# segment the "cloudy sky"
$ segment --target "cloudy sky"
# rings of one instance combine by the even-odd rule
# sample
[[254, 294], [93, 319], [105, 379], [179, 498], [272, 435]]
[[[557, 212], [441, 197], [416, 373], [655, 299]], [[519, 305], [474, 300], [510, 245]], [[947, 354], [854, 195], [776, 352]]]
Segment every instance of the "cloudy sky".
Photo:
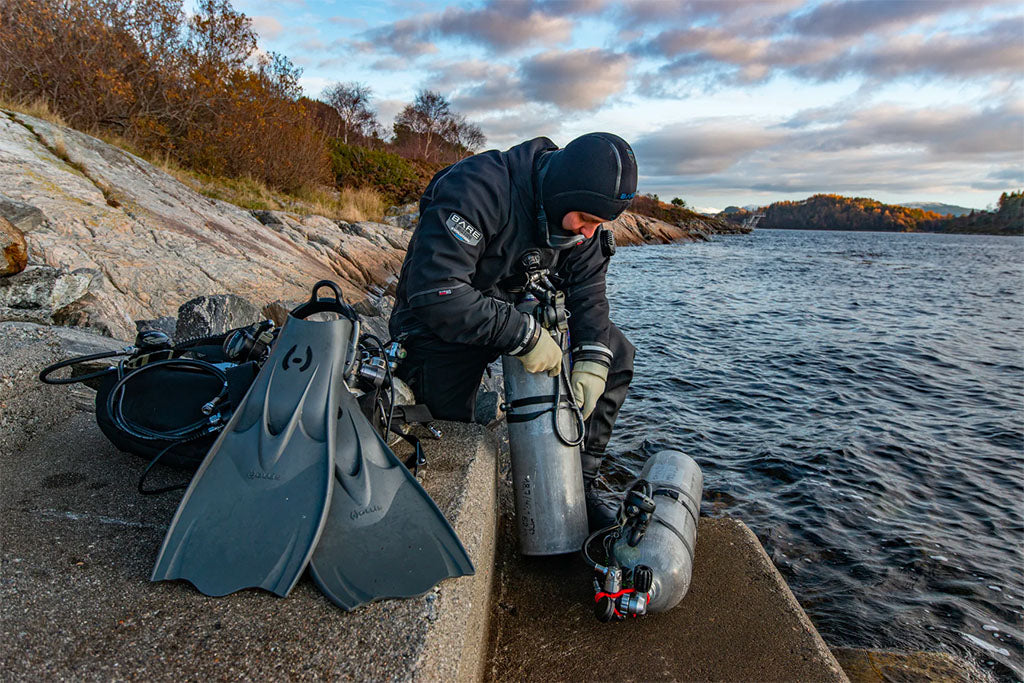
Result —
[[486, 133], [488, 148], [504, 148], [542, 134], [563, 145], [577, 135], [598, 129], [617, 133], [632, 142], [640, 168], [640, 191], [685, 198], [692, 207], [711, 208], [804, 198], [819, 191], [870, 197], [889, 202], [938, 201], [983, 209], [1003, 191], [1024, 188], [1024, 3], [1001, 0], [632, 0], [493, 0], [481, 2], [431, 2], [416, 0], [235, 0], [235, 7], [253, 18], [263, 48], [283, 53], [304, 69], [302, 86], [314, 98], [330, 83], [356, 81], [372, 86], [380, 121], [386, 126], [421, 87], [439, 91]]

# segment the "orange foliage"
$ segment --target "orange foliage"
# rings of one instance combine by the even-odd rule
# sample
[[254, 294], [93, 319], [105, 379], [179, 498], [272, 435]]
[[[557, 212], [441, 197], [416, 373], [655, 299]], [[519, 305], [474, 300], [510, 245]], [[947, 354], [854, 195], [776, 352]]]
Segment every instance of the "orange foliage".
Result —
[[186, 17], [180, 0], [0, 0], [0, 94], [17, 101], [43, 100], [72, 126], [86, 131], [109, 130], [149, 151], [162, 153], [187, 167], [213, 174], [257, 178], [272, 187], [291, 191], [307, 183], [325, 182], [330, 178], [326, 144], [306, 107], [299, 103], [298, 71], [283, 55], [258, 55], [250, 19], [233, 9], [228, 0], [200, 0], [195, 15]]

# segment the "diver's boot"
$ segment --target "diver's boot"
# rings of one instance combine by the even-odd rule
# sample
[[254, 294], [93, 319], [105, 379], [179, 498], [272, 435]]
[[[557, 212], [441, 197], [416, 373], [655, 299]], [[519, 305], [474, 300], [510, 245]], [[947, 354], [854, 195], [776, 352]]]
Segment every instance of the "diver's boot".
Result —
[[614, 493], [603, 477], [599, 476], [599, 469], [604, 457], [581, 453], [586, 508], [589, 528], [591, 532], [607, 528], [615, 523], [618, 505], [610, 500], [609, 496]]

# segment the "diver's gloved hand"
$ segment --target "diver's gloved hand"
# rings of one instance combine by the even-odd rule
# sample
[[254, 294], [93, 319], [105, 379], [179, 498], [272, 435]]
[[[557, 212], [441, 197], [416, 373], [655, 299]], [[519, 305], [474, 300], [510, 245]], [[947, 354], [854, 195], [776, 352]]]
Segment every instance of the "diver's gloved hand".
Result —
[[561, 347], [546, 330], [538, 325], [540, 329], [540, 334], [537, 342], [530, 351], [518, 356], [527, 372], [533, 373], [546, 372], [551, 376], [557, 376], [561, 369], [563, 354]]
[[592, 413], [600, 396], [604, 393], [609, 369], [606, 365], [593, 361], [577, 361], [573, 367], [571, 377], [571, 384], [577, 405], [581, 408], [583, 418], [587, 419]]

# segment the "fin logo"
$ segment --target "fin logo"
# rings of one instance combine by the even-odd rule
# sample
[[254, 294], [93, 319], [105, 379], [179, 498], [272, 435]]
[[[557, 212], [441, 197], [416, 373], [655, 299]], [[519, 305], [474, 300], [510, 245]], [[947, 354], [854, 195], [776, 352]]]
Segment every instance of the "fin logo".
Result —
[[384, 509], [379, 505], [373, 505], [373, 506], [360, 510], [353, 510], [350, 514], [350, 518], [355, 521], [366, 515], [374, 513], [380, 512]]
[[455, 238], [471, 246], [475, 246], [479, 243], [483, 236], [481, 232], [464, 218], [458, 214], [453, 212], [448, 218], [445, 225]]
[[281, 479], [281, 475], [274, 473], [262, 471], [251, 470], [248, 474], [248, 478], [253, 480], [258, 479], [275, 481]]
[[[284, 358], [281, 365], [282, 369], [286, 371], [299, 364], [300, 358], [293, 358], [297, 349], [297, 344], [289, 349]], [[308, 370], [311, 365], [313, 358], [312, 349], [307, 345], [304, 356], [304, 361], [298, 369], [300, 373]]]

